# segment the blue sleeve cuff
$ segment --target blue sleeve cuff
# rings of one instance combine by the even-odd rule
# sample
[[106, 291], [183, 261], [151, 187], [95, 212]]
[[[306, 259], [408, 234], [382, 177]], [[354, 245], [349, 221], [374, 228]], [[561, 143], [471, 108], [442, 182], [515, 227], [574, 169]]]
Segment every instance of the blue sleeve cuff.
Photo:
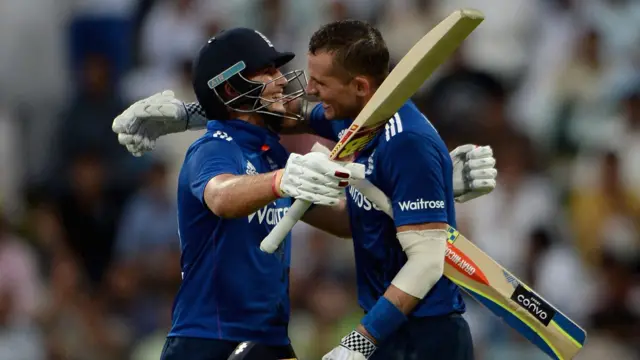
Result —
[[382, 342], [401, 327], [408, 319], [405, 314], [400, 311], [394, 304], [389, 301], [386, 297], [382, 296], [378, 300], [372, 309], [366, 314], [361, 323], [370, 335], [376, 339], [378, 343]]

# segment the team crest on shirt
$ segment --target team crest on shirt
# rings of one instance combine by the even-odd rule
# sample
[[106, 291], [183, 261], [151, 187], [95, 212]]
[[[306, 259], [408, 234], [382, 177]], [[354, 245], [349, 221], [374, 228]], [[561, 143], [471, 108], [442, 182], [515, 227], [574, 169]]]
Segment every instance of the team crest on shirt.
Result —
[[246, 169], [246, 174], [249, 175], [258, 175], [257, 169], [255, 167], [251, 162], [247, 160]]

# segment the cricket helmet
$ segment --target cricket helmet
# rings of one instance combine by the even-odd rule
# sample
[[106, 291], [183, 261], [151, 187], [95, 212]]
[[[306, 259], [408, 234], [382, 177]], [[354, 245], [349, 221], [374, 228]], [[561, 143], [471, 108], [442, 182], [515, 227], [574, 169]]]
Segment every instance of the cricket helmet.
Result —
[[[278, 52], [268, 38], [258, 31], [252, 29], [239, 27], [222, 31], [210, 39], [200, 50], [194, 62], [192, 83], [197, 100], [203, 108], [208, 119], [228, 119], [228, 108], [238, 112], [255, 112], [278, 116], [283, 116], [269, 111], [267, 107], [276, 101], [285, 103], [303, 95], [306, 84], [306, 78], [303, 70], [295, 70], [285, 73], [281, 76], [266, 83], [248, 80], [246, 76], [267, 67], [273, 66], [279, 68], [291, 61], [295, 55], [291, 52]], [[290, 93], [285, 93], [282, 98], [275, 100], [261, 97], [262, 93], [267, 85], [278, 80], [284, 77], [290, 82], [296, 80], [300, 88]], [[229, 84], [236, 94], [232, 99], [225, 94], [225, 84]]]

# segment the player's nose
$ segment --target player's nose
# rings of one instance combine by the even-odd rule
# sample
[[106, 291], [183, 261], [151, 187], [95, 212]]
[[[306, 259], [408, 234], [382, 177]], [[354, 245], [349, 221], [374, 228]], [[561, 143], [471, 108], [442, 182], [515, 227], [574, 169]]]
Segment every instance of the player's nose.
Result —
[[312, 81], [309, 81], [306, 86], [305, 92], [308, 94], [312, 95], [316, 95], [317, 93], [316, 88], [313, 86]]
[[280, 70], [277, 70], [276, 75], [275, 73], [276, 82], [275, 80], [276, 85], [284, 87], [285, 86], [289, 83], [288, 79], [284, 76]]

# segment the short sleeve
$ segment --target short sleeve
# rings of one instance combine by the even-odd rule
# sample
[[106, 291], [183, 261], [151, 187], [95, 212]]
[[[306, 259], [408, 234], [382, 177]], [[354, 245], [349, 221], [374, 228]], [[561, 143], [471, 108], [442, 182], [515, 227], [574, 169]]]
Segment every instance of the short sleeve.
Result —
[[309, 118], [309, 125], [318, 136], [336, 142], [340, 139], [340, 132], [350, 126], [350, 121], [342, 120], [329, 120], [325, 117], [323, 108], [321, 104], [317, 104], [310, 113]]
[[186, 168], [189, 184], [192, 194], [204, 204], [204, 191], [207, 184], [214, 177], [221, 174], [228, 174], [239, 175], [243, 174], [242, 152], [236, 144], [222, 139], [213, 139], [203, 143], [195, 149], [193, 151], [187, 161]]
[[436, 222], [447, 222], [446, 195], [446, 190], [442, 155], [433, 142], [427, 137], [413, 133], [407, 132], [395, 135], [380, 153], [378, 168], [385, 174], [381, 183], [382, 187], [391, 198], [393, 209], [395, 226]]

